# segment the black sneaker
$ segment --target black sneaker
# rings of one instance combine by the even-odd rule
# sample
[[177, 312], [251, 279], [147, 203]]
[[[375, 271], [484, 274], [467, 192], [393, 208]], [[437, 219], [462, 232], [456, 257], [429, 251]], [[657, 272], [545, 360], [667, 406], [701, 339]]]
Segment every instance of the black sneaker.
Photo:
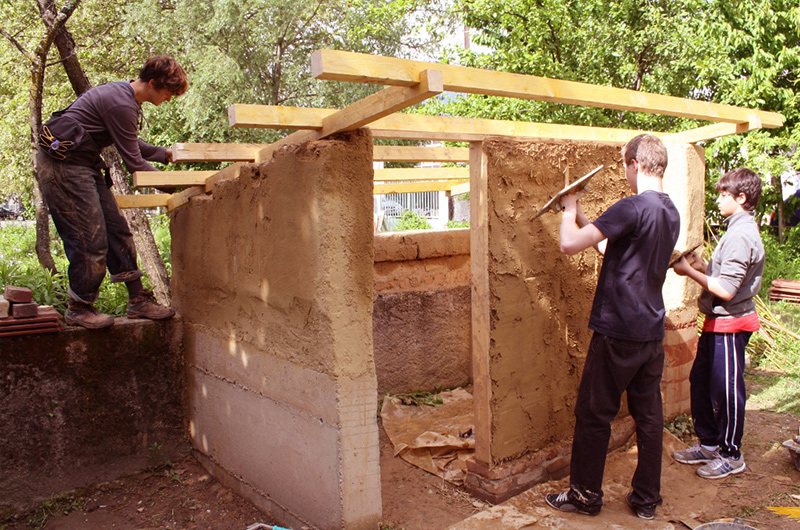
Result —
[[572, 512], [581, 514], [594, 516], [599, 514], [602, 506], [588, 506], [575, 499], [570, 499], [569, 490], [559, 494], [553, 493], [546, 494], [545, 499], [548, 505], [560, 511], [567, 512]]
[[626, 497], [627, 504], [632, 508], [638, 517], [643, 519], [650, 520], [654, 519], [656, 509], [655, 506], [650, 507], [640, 506], [634, 504], [631, 499], [633, 492], [630, 492]]

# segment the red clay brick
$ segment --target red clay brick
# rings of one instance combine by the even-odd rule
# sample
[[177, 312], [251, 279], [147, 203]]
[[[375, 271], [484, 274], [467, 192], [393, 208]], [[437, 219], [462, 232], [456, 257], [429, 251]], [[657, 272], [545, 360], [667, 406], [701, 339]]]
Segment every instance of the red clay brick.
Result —
[[37, 316], [38, 312], [38, 307], [36, 303], [12, 303], [11, 306], [11, 313], [12, 317], [17, 318], [29, 318]]
[[6, 300], [12, 303], [32, 303], [32, 292], [30, 288], [10, 286], [5, 286], [4, 296]]

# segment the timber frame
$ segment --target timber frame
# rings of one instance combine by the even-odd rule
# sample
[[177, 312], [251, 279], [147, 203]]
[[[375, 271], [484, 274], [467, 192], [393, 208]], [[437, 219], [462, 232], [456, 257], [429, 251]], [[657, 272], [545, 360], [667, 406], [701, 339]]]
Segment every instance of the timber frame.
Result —
[[[469, 163], [471, 149], [488, 136], [575, 140], [622, 143], [643, 132], [657, 135], [667, 142], [693, 143], [762, 128], [777, 128], [783, 125], [785, 117], [777, 113], [584, 83], [465, 67], [323, 49], [311, 55], [312, 74], [316, 79], [378, 84], [385, 88], [342, 109], [322, 109], [240, 104], [229, 107], [229, 122], [232, 127], [287, 129], [297, 131], [271, 144], [236, 144], [179, 143], [172, 146], [174, 162], [235, 162], [220, 171], [135, 172], [135, 187], [187, 188], [176, 194], [150, 194], [116, 197], [121, 208], [166, 207], [171, 211], [187, 204], [192, 196], [213, 193], [214, 182], [238, 176], [240, 163], [267, 161], [274, 151], [286, 145], [320, 139], [339, 132], [369, 127], [374, 138], [470, 142], [471, 148], [375, 146], [373, 156], [375, 161]], [[676, 116], [715, 123], [676, 133], [514, 121], [405, 114], [397, 112], [446, 91], [490, 95]], [[470, 170], [466, 167], [375, 170], [375, 194], [444, 190], [454, 194], [469, 192]]]

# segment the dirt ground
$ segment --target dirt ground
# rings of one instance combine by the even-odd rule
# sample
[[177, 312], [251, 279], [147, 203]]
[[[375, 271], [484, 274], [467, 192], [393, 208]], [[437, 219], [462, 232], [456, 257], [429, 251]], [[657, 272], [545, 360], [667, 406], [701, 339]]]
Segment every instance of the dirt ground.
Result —
[[[90, 488], [52, 505], [46, 526], [37, 526], [49, 530], [242, 530], [256, 522], [271, 523], [254, 506], [228, 491], [208, 475], [193, 457], [188, 457], [167, 467], [137, 474]], [[781, 442], [797, 433], [800, 419], [794, 415], [749, 409], [744, 443], [748, 468], [746, 472], [719, 482], [716, 498], [708, 500], [707, 508], [694, 518], [701, 523], [725, 517], [739, 517], [758, 530], [800, 529], [800, 522], [772, 512], [767, 506], [800, 507], [800, 476]], [[384, 525], [394, 530], [442, 530], [489, 507], [461, 490], [392, 456], [391, 444], [381, 428], [380, 437]], [[28, 513], [16, 521], [0, 522], [0, 530], [26, 530], [37, 527]], [[664, 491], [665, 500], [671, 492]]]

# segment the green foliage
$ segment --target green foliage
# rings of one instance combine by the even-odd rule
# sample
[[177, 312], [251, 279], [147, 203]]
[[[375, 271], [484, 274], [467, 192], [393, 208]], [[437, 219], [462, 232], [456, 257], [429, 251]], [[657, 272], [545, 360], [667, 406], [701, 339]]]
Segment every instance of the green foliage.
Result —
[[45, 528], [49, 520], [54, 517], [68, 514], [72, 512], [85, 509], [87, 501], [78, 497], [74, 494], [68, 493], [54, 496], [40, 504], [30, 517], [28, 523], [33, 530], [41, 530]]
[[391, 396], [400, 400], [402, 404], [414, 406], [430, 406], [435, 407], [443, 404], [443, 400], [440, 394], [442, 392], [437, 389], [432, 392], [414, 391], [416, 392], [398, 394]]
[[800, 228], [791, 228], [786, 230], [784, 243], [780, 244], [775, 233], [769, 229], [763, 229], [761, 233], [766, 255], [765, 267], [762, 279], [762, 286], [759, 294], [764, 300], [769, 298], [769, 288], [773, 280], [780, 278], [794, 280], [800, 280]]
[[410, 210], [406, 210], [402, 214], [397, 224], [394, 229], [395, 231], [408, 230], [413, 230], [432, 229], [432, 227], [424, 217]]
[[[35, 227], [32, 223], [8, 224], [0, 232], [0, 288], [6, 285], [11, 285], [31, 288], [35, 302], [40, 305], [50, 305], [63, 314], [68, 302], [68, 281], [67, 276], [68, 262], [63, 249], [63, 245], [52, 225], [51, 228], [51, 248], [59, 274], [53, 275], [39, 265], [35, 250]], [[128, 299], [128, 294], [125, 285], [120, 283], [111, 283], [107, 274], [100, 288], [100, 295], [94, 306], [100, 311], [115, 316], [125, 315]], [[164, 215], [150, 219], [156, 242], [168, 271], [171, 271], [169, 219]], [[150, 279], [146, 275], [143, 279], [144, 286], [150, 288]]]
[[447, 228], [469, 228], [470, 226], [470, 222], [469, 220], [457, 221], [453, 220], [449, 220], [446, 225]]
[[678, 438], [688, 444], [694, 439], [695, 433], [692, 419], [689, 414], [681, 414], [665, 425], [666, 429]]

